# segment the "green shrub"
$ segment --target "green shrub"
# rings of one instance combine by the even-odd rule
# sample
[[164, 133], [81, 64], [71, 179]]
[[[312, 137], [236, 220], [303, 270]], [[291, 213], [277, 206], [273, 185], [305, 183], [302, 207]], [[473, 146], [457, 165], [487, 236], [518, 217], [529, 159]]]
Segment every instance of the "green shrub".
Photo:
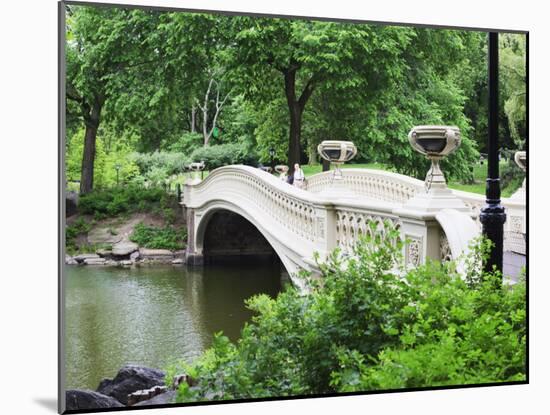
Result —
[[134, 153], [131, 155], [131, 159], [139, 168], [140, 174], [146, 177], [152, 171], [156, 170], [157, 172], [161, 171], [168, 176], [181, 173], [183, 172], [185, 167], [189, 164], [190, 160], [187, 154], [174, 152], [156, 151], [152, 153]]
[[83, 218], [79, 218], [70, 225], [66, 226], [65, 232], [66, 238], [66, 246], [68, 251], [73, 252], [78, 248], [75, 243], [78, 236], [89, 232], [91, 228], [92, 224], [88, 222]]
[[[337, 250], [320, 267], [322, 276], [319, 284], [308, 279], [311, 289], [306, 295], [290, 288], [274, 299], [264, 295], [255, 296], [246, 303], [256, 314], [251, 323], [246, 325], [238, 342], [234, 344], [220, 334], [215, 336], [212, 347], [191, 365], [183, 363], [179, 366], [198, 381], [191, 389], [185, 384], [178, 389], [177, 402], [330, 393], [412, 387], [525, 380], [525, 340], [526, 336], [525, 305], [525, 283], [521, 282], [512, 287], [495, 284], [500, 275], [480, 273], [476, 260], [472, 261], [465, 281], [457, 275], [455, 263], [429, 263], [396, 276], [395, 268], [400, 262], [401, 243], [396, 230], [386, 223], [386, 237], [364, 238], [356, 244], [353, 254], [345, 263]], [[478, 257], [486, 255], [487, 243], [481, 243], [474, 254]]]
[[254, 151], [249, 151], [244, 144], [236, 143], [227, 144], [212, 145], [196, 149], [190, 156], [190, 160], [197, 162], [204, 161], [207, 170], [212, 170], [219, 167], [227, 165], [236, 164], [256, 165], [258, 161], [258, 157]]
[[176, 229], [169, 227], [165, 227], [161, 228], [152, 226], [147, 226], [140, 222], [135, 228], [129, 239], [142, 247], [157, 249], [166, 249], [175, 250], [184, 248], [186, 236], [185, 231]]
[[166, 194], [164, 190], [159, 188], [141, 188], [133, 186], [128, 186], [123, 188], [111, 189], [100, 189], [81, 196], [78, 204], [79, 213], [93, 215], [98, 219], [116, 215], [141, 211], [145, 211], [155, 205], [159, 204], [161, 200]]
[[196, 133], [185, 133], [180, 136], [173, 142], [166, 146], [167, 150], [171, 152], [176, 152], [185, 154], [189, 155], [196, 149], [203, 145], [203, 138], [202, 134]]

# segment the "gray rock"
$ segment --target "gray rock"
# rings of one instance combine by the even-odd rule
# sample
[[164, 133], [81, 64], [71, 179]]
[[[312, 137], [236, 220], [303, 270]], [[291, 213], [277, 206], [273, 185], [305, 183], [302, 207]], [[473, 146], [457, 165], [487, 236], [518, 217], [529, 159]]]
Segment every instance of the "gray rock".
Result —
[[128, 365], [121, 368], [113, 380], [103, 379], [98, 387], [97, 392], [113, 397], [126, 406], [128, 395], [139, 390], [148, 389], [154, 386], [159, 385], [163, 386], [165, 374], [160, 370], [143, 367], [135, 365]]
[[127, 405], [130, 406], [134, 405], [142, 401], [148, 400], [153, 398], [158, 395], [166, 392], [168, 387], [164, 386], [157, 385], [149, 389], [136, 391], [128, 395], [127, 400]]
[[119, 262], [118, 263], [118, 264], [124, 267], [127, 267], [132, 265], [134, 263], [130, 260], [123, 260]]
[[138, 245], [132, 242], [127, 241], [123, 241], [113, 245], [112, 250], [112, 254], [116, 256], [126, 256], [139, 249]]
[[112, 255], [112, 250], [108, 249], [98, 249], [95, 253], [101, 257], [108, 257]]
[[174, 255], [172, 251], [165, 249], [156, 249], [140, 248], [140, 256], [144, 261], [148, 261], [158, 263], [167, 263], [167, 264], [171, 263], [174, 258]]
[[145, 406], [158, 405], [174, 403], [175, 401], [176, 391], [170, 390], [166, 392], [165, 392], [154, 397], [148, 400], [142, 401], [133, 406]]
[[121, 403], [112, 397], [96, 392], [89, 390], [67, 390], [65, 394], [66, 410], [83, 410], [104, 408], [124, 407]]
[[66, 255], [65, 258], [65, 264], [70, 265], [77, 265], [78, 263], [74, 258], [68, 255]]
[[158, 249], [140, 248], [139, 252], [141, 256], [148, 257], [157, 257], [164, 256], [164, 257], [168, 256], [173, 257], [174, 255], [172, 251], [165, 249]]
[[82, 262], [86, 265], [105, 265], [106, 261], [106, 259], [104, 258], [87, 258]]
[[100, 258], [99, 255], [98, 255], [94, 253], [91, 253], [87, 254], [81, 254], [73, 257], [73, 259], [79, 263], [81, 263], [85, 261], [83, 260], [95, 258]]
[[138, 251], [136, 251], [130, 254], [130, 260], [135, 261], [140, 258], [140, 252]]
[[184, 264], [184, 262], [183, 258], [177, 258], [172, 261], [173, 266], [174, 265], [179, 265]]

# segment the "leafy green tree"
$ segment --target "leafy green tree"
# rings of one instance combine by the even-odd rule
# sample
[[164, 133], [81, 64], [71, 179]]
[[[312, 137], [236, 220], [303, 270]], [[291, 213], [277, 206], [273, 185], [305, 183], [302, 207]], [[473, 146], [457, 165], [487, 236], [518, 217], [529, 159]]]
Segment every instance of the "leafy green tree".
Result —
[[519, 149], [523, 148], [526, 137], [526, 41], [525, 35], [511, 34], [502, 34], [500, 37], [500, 59], [502, 95], [504, 99], [503, 105], [507, 120], [512, 140], [513, 139], [515, 148]]
[[[157, 13], [152, 11], [134, 10], [117, 7], [98, 7], [68, 6], [66, 58], [67, 62], [67, 83], [66, 87], [67, 99], [74, 101], [85, 126], [85, 131], [81, 170], [80, 193], [88, 193], [93, 189], [94, 165], [96, 154], [96, 139], [103, 112], [108, 105], [112, 113], [121, 116], [128, 111], [139, 98], [136, 93], [129, 102], [127, 97], [138, 89], [147, 79], [148, 68], [153, 68], [160, 58], [153, 34], [157, 25]], [[148, 102], [153, 104], [159, 97], [154, 94]]]
[[[232, 17], [227, 23], [234, 44], [228, 51], [228, 59], [233, 65], [233, 77], [240, 80], [248, 97], [254, 97], [264, 102], [272, 99], [273, 93], [282, 88], [287, 105], [289, 121], [289, 131], [287, 160], [291, 167], [300, 160], [303, 112], [314, 92], [323, 86], [353, 87], [360, 95], [367, 85], [373, 90], [381, 90], [388, 86], [388, 79], [405, 69], [399, 57], [399, 45], [407, 45], [408, 29], [385, 26], [375, 26], [283, 19], [240, 17]], [[279, 89], [273, 88], [274, 81], [279, 85]]]

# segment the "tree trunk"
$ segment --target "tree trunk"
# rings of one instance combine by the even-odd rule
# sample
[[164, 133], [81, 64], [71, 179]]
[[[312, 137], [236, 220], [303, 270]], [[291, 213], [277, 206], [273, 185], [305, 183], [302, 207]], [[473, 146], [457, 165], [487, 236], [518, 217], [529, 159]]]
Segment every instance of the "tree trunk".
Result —
[[289, 174], [293, 174], [294, 168], [295, 163], [300, 163], [301, 147], [301, 129], [302, 113], [296, 102], [289, 108], [290, 112], [290, 119], [289, 142], [288, 152]]
[[89, 114], [84, 117], [86, 126], [84, 142], [83, 155], [81, 169], [80, 194], [85, 194], [91, 192], [93, 188], [94, 165], [96, 149], [96, 138], [100, 120], [100, 116], [102, 105], [98, 100], [96, 100]]
[[313, 91], [313, 83], [311, 79], [307, 83], [298, 100], [295, 93], [296, 82], [296, 74], [298, 67], [284, 71], [285, 87], [285, 91], [289, 112], [290, 121], [288, 153], [289, 175], [294, 174], [294, 163], [300, 163], [301, 147], [301, 125], [304, 108]]
[[313, 165], [317, 164], [317, 147], [313, 141], [313, 139], [310, 139], [308, 143], [308, 163], [309, 165]]
[[296, 69], [284, 72], [285, 86], [285, 91], [289, 112], [290, 121], [289, 136], [289, 141], [287, 157], [287, 161], [289, 166], [289, 170], [288, 174], [291, 175], [294, 173], [294, 164], [299, 163], [301, 151], [300, 145], [301, 131], [301, 121], [302, 111], [296, 98], [295, 88], [296, 78]]

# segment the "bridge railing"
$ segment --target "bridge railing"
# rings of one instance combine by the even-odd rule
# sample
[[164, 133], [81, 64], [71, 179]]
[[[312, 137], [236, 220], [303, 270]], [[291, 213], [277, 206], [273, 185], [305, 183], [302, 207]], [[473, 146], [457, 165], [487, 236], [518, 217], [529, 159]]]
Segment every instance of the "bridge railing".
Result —
[[[396, 173], [370, 169], [358, 169], [351, 168], [343, 170], [344, 185], [359, 195], [378, 200], [403, 204], [415, 195], [425, 191], [424, 182], [420, 180]], [[502, 203], [507, 213], [507, 220], [504, 226], [504, 250], [525, 254], [526, 212], [526, 202], [524, 198], [502, 198]], [[472, 214], [480, 228], [479, 216], [480, 210], [485, 204], [485, 196], [464, 191], [452, 190], [453, 194], [462, 200], [464, 204], [470, 208]], [[328, 171], [311, 176], [307, 180], [307, 190], [318, 193], [331, 186], [333, 171]]]
[[[346, 187], [358, 194], [372, 199], [390, 202], [404, 203], [417, 193], [424, 190], [424, 182], [410, 177], [395, 173], [379, 170], [346, 168], [343, 172], [343, 180]], [[307, 190], [314, 193], [317, 193], [331, 186], [333, 175], [333, 171], [328, 171], [313, 175], [307, 179]]]
[[[462, 252], [466, 242], [465, 238], [479, 232], [464, 207], [460, 217], [444, 212], [440, 215], [435, 211], [411, 211], [408, 200], [416, 200], [425, 193], [424, 182], [394, 173], [361, 169], [345, 169], [344, 174], [345, 184], [355, 191], [357, 198], [344, 198], [320, 192], [330, 185], [330, 172], [310, 177], [306, 190], [292, 186], [270, 174], [249, 166], [228, 166], [213, 170], [205, 180], [184, 186], [183, 204], [188, 210], [188, 250], [198, 256], [202, 255], [203, 234], [209, 213], [222, 209], [228, 209], [240, 214], [253, 223], [274, 247], [288, 269], [296, 270], [312, 264], [313, 253], [318, 252], [323, 256], [338, 246], [344, 253], [350, 252], [359, 236], [375, 232], [384, 232], [384, 221], [391, 221], [400, 231], [402, 237], [410, 240], [404, 251], [406, 264], [417, 265], [429, 258], [445, 260], [456, 257], [456, 252]], [[508, 219], [505, 229], [505, 247], [520, 252], [524, 249], [525, 201], [511, 198], [502, 200], [507, 209]], [[476, 216], [485, 202], [483, 196], [454, 190], [454, 195], [461, 199], [471, 211]], [[369, 226], [370, 221], [379, 225], [373, 231]], [[467, 231], [469, 221], [472, 229]]]

